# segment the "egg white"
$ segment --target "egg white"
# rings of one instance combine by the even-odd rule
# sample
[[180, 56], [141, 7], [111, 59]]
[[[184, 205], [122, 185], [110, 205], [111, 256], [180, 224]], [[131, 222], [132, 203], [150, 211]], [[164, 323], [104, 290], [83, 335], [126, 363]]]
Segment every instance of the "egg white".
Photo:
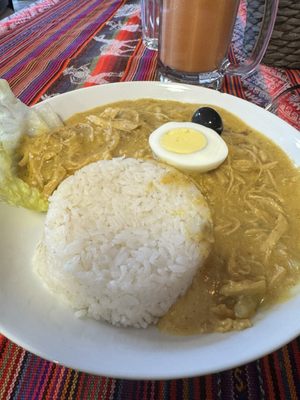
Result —
[[[203, 172], [212, 170], [216, 168], [224, 162], [228, 155], [228, 148], [224, 140], [213, 130], [202, 125], [190, 122], [169, 122], [159, 127], [159, 128], [152, 132], [149, 138], [149, 144], [155, 156], [160, 160], [179, 169], [187, 171], [196, 171]], [[202, 149], [188, 154], [181, 154], [169, 151], [162, 147], [160, 140], [167, 132], [179, 128], [185, 128], [192, 129], [202, 134], [206, 137], [207, 143]]]

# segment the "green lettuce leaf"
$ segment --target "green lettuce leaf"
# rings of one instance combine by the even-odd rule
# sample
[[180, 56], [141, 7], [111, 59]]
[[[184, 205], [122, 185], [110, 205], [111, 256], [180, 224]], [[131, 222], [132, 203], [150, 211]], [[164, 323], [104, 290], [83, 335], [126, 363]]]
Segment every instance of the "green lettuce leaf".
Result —
[[15, 158], [15, 151], [19, 143], [22, 136], [26, 134], [32, 136], [53, 130], [63, 125], [61, 119], [51, 108], [48, 104], [41, 104], [38, 108], [34, 109], [27, 106], [15, 97], [8, 84], [4, 79], [0, 79], [0, 202], [4, 202], [13, 205], [25, 207], [37, 211], [46, 211], [48, 207], [48, 200], [35, 188], [30, 186], [18, 177], [16, 173], [17, 161]]
[[33, 210], [42, 212], [47, 211], [48, 207], [48, 202], [46, 198], [35, 188], [31, 187], [25, 182], [16, 176], [13, 172], [12, 159], [4, 148], [0, 142], [0, 202], [4, 202], [12, 205], [24, 207]]

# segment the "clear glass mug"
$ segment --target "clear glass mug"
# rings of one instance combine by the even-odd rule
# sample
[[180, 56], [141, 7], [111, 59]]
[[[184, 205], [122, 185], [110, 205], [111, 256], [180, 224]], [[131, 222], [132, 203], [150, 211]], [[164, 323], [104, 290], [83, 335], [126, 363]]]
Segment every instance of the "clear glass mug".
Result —
[[141, 18], [142, 34], [143, 42], [145, 46], [152, 50], [158, 50], [159, 24], [160, 0], [141, 0]]
[[246, 76], [252, 72], [262, 59], [270, 39], [275, 21], [279, 0], [265, 0], [265, 12], [259, 36], [251, 56], [240, 65], [231, 64], [227, 56], [232, 37], [240, 0], [161, 0], [158, 65], [159, 77], [161, 81], [172, 81], [205, 86], [219, 89], [225, 74]]

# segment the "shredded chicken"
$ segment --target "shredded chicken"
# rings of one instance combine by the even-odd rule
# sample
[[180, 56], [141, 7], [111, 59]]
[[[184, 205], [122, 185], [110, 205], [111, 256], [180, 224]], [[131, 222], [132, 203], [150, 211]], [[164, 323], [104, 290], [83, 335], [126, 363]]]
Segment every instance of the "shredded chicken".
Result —
[[227, 264], [227, 268], [229, 275], [230, 276], [236, 279], [240, 278], [243, 276], [249, 275], [251, 271], [251, 268], [249, 262], [240, 258], [238, 258], [236, 249], [233, 249], [233, 250], [230, 256]]
[[287, 270], [283, 267], [279, 265], [275, 265], [275, 268], [271, 276], [269, 283], [268, 284], [270, 288], [275, 287], [282, 282], [283, 277], [287, 274]]
[[110, 159], [117, 154], [117, 149], [121, 140], [121, 136], [136, 129], [139, 125], [139, 115], [136, 111], [116, 108], [107, 107], [100, 115], [91, 114], [86, 116], [85, 122], [81, 122], [69, 127], [64, 127], [55, 132], [42, 134], [34, 137], [25, 137], [19, 151], [20, 156], [19, 167], [20, 176], [30, 185], [35, 187], [42, 192], [47, 197], [51, 195], [61, 181], [66, 177], [86, 165], [101, 159]]
[[262, 244], [261, 249], [265, 254], [265, 260], [267, 260], [275, 246], [281, 237], [286, 231], [288, 228], [288, 223], [286, 218], [281, 214], [279, 214], [278, 218], [277, 218], [275, 226], [264, 243]]
[[234, 309], [234, 313], [237, 318], [250, 318], [255, 312], [259, 305], [259, 297], [255, 298], [256, 297], [252, 296], [241, 294], [243, 295], [239, 296], [237, 301], [235, 304]]
[[266, 283], [265, 279], [263, 279], [256, 281], [252, 281], [248, 279], [244, 279], [246, 280], [236, 281], [230, 281], [221, 287], [220, 292], [222, 295], [227, 296], [253, 295], [262, 294], [265, 292], [266, 288]]

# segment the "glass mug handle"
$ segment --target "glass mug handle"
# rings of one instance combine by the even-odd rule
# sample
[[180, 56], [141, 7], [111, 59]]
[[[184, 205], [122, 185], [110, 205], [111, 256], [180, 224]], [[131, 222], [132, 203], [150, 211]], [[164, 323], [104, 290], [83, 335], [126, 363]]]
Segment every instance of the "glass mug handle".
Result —
[[225, 75], [241, 75], [246, 76], [252, 72], [257, 66], [261, 61], [265, 53], [271, 37], [276, 18], [279, 2], [279, 0], [265, 0], [265, 7], [263, 19], [259, 34], [255, 45], [251, 55], [245, 61], [240, 64], [233, 64], [229, 63], [225, 71]]

